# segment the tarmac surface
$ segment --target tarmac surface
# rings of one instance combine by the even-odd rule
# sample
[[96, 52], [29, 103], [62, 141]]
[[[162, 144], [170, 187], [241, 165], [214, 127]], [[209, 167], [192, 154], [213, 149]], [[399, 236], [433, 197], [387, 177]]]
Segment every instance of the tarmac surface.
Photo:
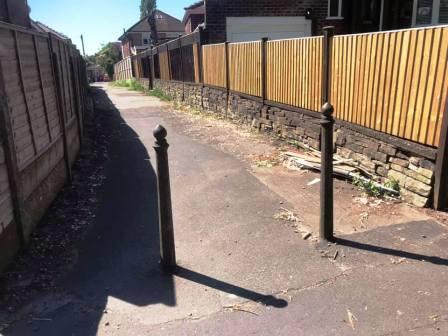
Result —
[[[99, 201], [91, 230], [77, 248], [77, 262], [60, 283], [57, 290], [39, 295], [19, 312], [15, 321], [0, 333], [4, 335], [366, 335], [448, 335], [448, 232], [447, 228], [413, 208], [393, 205], [390, 213], [377, 214], [377, 224], [356, 232], [348, 225], [338, 232], [337, 244], [318, 243], [313, 239], [303, 240], [294, 223], [276, 217], [281, 208], [294, 209], [304, 226], [315, 232], [317, 185], [305, 190], [306, 184], [314, 175], [294, 181], [303, 185], [288, 183], [285, 176], [278, 177], [250, 166], [245, 160], [224, 150], [201, 134], [192, 135], [179, 124], [182, 120], [156, 98], [99, 84], [95, 89], [95, 113], [103, 113], [114, 132], [104, 173], [105, 179], [98, 196]], [[158, 124], [164, 125], [168, 132], [173, 208], [178, 268], [174, 275], [164, 274], [159, 268], [159, 242], [153, 129]], [[343, 191], [352, 188], [339, 180], [335, 185]], [[314, 201], [307, 204], [302, 195], [313, 194]], [[344, 221], [343, 213], [338, 212], [340, 222]], [[295, 192], [285, 193], [289, 185]], [[382, 226], [381, 218], [390, 221]]]

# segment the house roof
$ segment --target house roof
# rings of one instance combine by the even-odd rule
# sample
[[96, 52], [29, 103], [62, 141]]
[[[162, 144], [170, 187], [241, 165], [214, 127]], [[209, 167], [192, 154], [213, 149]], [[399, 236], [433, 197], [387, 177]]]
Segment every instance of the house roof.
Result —
[[31, 20], [31, 25], [32, 29], [36, 30], [42, 33], [50, 33], [63, 40], [69, 40], [70, 38], [63, 34], [57, 31], [38, 21]]
[[[181, 21], [174, 17], [160, 10], [155, 10], [156, 27], [158, 32], [184, 32], [184, 27]], [[150, 32], [151, 30], [150, 26], [148, 22], [148, 15], [139, 21], [126, 31], [119, 39], [120, 40], [124, 39], [128, 33], [135, 32]]]
[[184, 8], [185, 9], [185, 13], [183, 18], [182, 23], [185, 25], [188, 19], [191, 15], [197, 14], [201, 14], [205, 15], [205, 8], [204, 1], [199, 1], [189, 6]]

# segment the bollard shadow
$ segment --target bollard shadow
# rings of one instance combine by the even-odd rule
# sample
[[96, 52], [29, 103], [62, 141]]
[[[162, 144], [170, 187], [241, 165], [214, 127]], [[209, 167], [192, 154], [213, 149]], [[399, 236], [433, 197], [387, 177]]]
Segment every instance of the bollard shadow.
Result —
[[388, 255], [403, 258], [425, 262], [431, 263], [437, 265], [448, 266], [448, 260], [437, 256], [432, 256], [416, 253], [384, 247], [369, 244], [346, 239], [344, 238], [334, 238], [333, 242], [339, 245], [370, 252]]
[[272, 295], [266, 295], [256, 292], [234, 285], [215, 279], [210, 277], [179, 266], [177, 266], [174, 272], [176, 276], [196, 283], [205, 286], [243, 298], [252, 301], [261, 303], [267, 306], [271, 306], [277, 308], [284, 308], [288, 306], [287, 301], [277, 298]]

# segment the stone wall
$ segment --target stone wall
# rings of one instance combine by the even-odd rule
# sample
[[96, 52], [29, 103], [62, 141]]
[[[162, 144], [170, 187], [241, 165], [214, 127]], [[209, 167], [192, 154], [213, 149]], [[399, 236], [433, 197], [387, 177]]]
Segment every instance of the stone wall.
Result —
[[[434, 160], [412, 151], [413, 146], [392, 144], [384, 140], [365, 134], [361, 131], [353, 130], [344, 123], [337, 121], [335, 127], [335, 152], [343, 158], [350, 159], [361, 169], [370, 174], [376, 180], [383, 183], [390, 179], [399, 183], [401, 196], [406, 202], [421, 207], [431, 205], [434, 180]], [[238, 122], [248, 124], [261, 131], [274, 133], [286, 140], [294, 140], [309, 146], [320, 151], [320, 114], [311, 112], [303, 113], [292, 109], [263, 105], [261, 99], [231, 92], [228, 95], [225, 89], [186, 84], [184, 86], [185, 103], [196, 108], [218, 113]], [[155, 86], [177, 101], [182, 101], [182, 83], [155, 80]]]

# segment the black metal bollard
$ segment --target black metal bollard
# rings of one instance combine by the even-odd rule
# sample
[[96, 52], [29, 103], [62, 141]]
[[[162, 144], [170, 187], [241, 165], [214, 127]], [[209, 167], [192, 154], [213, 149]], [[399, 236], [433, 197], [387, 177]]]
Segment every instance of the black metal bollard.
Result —
[[168, 149], [169, 145], [166, 140], [167, 132], [163, 126], [157, 125], [153, 132], [154, 136], [156, 140], [154, 148], [157, 156], [157, 175], [158, 197], [159, 228], [160, 234], [160, 244], [161, 264], [164, 270], [168, 272], [174, 272], [176, 265], [175, 246], [172, 211], [169, 170], [168, 157]]
[[322, 80], [323, 84], [322, 97], [323, 105], [321, 110], [322, 114], [321, 127], [321, 181], [320, 204], [321, 211], [320, 218], [320, 238], [330, 241], [334, 240], [333, 231], [333, 212], [334, 208], [333, 199], [333, 130], [335, 121], [332, 115], [334, 110], [333, 106], [330, 103], [330, 76], [332, 39], [334, 35], [334, 27], [324, 27], [323, 58], [323, 65]]
[[333, 110], [333, 106], [328, 102], [323, 105], [322, 110], [321, 133], [321, 179], [320, 206], [321, 210], [320, 221], [320, 238], [330, 241], [333, 240], [333, 134], [334, 120], [332, 116]]

